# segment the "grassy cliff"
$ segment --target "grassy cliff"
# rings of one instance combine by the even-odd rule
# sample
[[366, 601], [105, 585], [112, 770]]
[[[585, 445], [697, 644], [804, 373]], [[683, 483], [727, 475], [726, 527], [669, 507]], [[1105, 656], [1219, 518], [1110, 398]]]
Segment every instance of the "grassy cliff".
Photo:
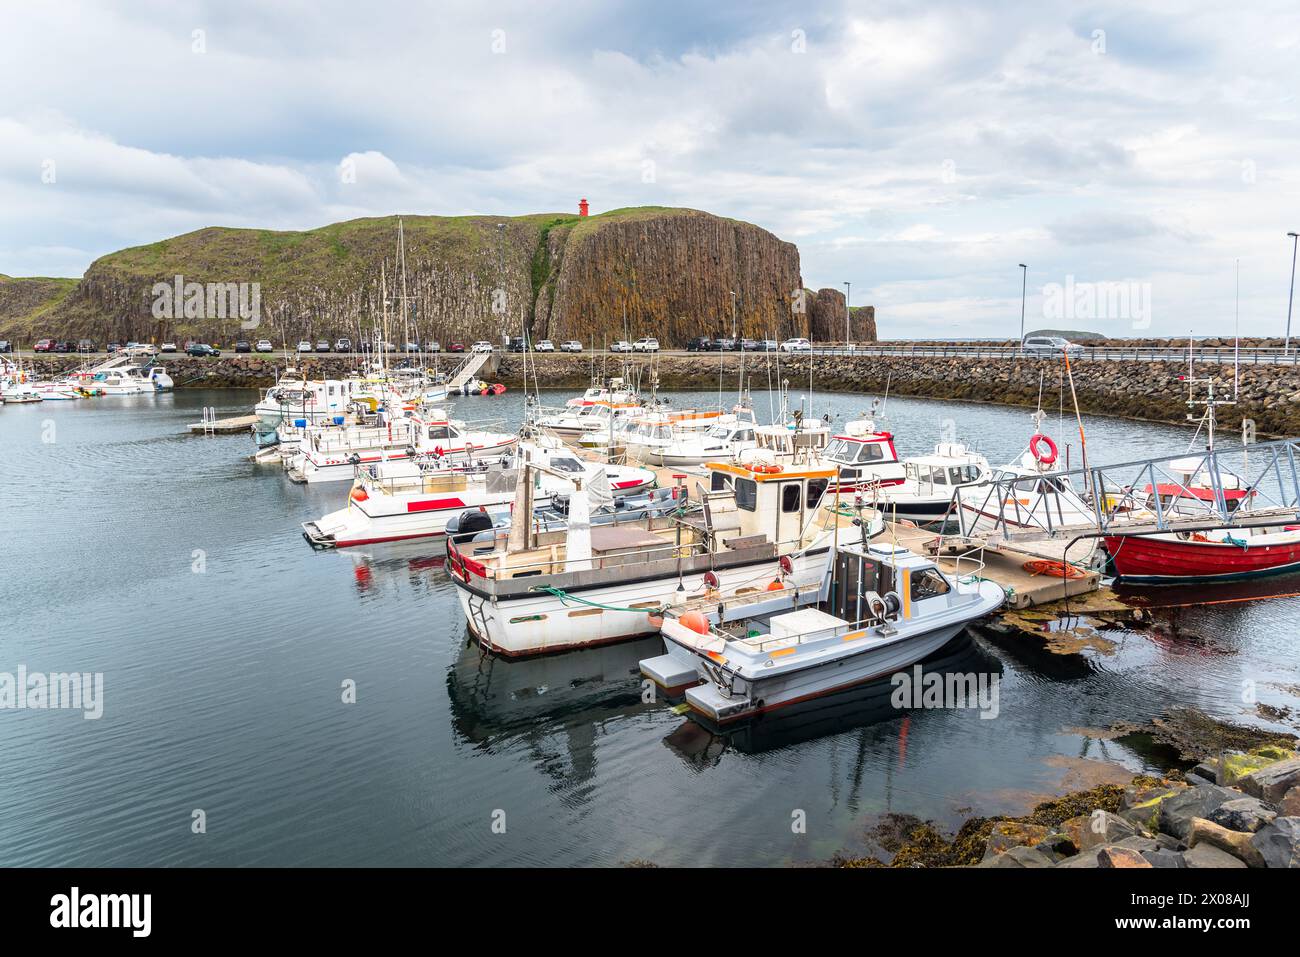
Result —
[[[738, 323], [746, 334], [803, 332], [808, 320], [789, 309], [787, 291], [800, 288], [798, 249], [756, 226], [690, 209], [635, 207], [584, 217], [553, 212], [523, 216], [402, 216], [406, 250], [406, 300], [417, 334], [445, 342], [492, 339], [528, 328], [538, 337], [578, 338], [589, 344], [622, 337], [624, 308], [631, 336], [656, 334], [668, 345], [702, 333], [731, 333], [731, 292], [736, 290]], [[275, 343], [359, 334], [381, 316], [385, 281], [389, 300], [389, 338], [401, 339], [401, 277], [397, 260], [398, 216], [352, 220], [302, 232], [212, 227], [106, 255], [95, 261], [81, 280], [0, 279], [0, 338], [30, 339], [34, 337], [163, 340], [193, 336], [225, 344], [240, 336], [271, 338]], [[178, 302], [174, 317], [155, 317], [153, 286], [179, 276], [187, 283], [257, 283], [260, 293], [259, 326], [244, 330], [238, 318], [221, 319], [202, 309], [186, 317]]]

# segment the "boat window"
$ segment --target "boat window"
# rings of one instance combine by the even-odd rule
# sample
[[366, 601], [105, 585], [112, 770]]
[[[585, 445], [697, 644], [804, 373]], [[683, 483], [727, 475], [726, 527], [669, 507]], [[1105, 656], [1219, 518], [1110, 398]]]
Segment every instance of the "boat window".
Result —
[[757, 484], [753, 479], [743, 478], [735, 478], [734, 491], [737, 508], [752, 512], [756, 510], [757, 496]]
[[781, 500], [782, 512], [787, 513], [797, 512], [801, 510], [801, 482], [786, 482], [781, 484], [782, 495]]
[[816, 509], [820, 503], [825, 493], [828, 483], [827, 479], [822, 478], [808, 480], [807, 487], [806, 507], [809, 509]]
[[857, 453], [856, 461], [861, 462], [871, 462], [882, 461], [886, 458], [882, 443], [874, 442], [861, 445]]
[[557, 470], [561, 471], [574, 473], [582, 471], [582, 466], [575, 458], [557, 458], [550, 461], [551, 466]]
[[715, 438], [720, 438], [725, 439], [729, 437], [730, 431], [726, 426], [713, 426], [708, 429], [706, 434], [710, 437]]
[[736, 441], [754, 442], [755, 434], [752, 429], [747, 429], [738, 433], [735, 438]]
[[1014, 487], [1017, 491], [1026, 492], [1034, 492], [1037, 488], [1037, 483], [1035, 479], [1031, 478], [1027, 478], [1015, 483]]
[[947, 580], [934, 568], [927, 568], [918, 572], [913, 572], [911, 576], [911, 601], [917, 601], [947, 594], [950, 590], [950, 586]]
[[428, 430], [428, 436], [430, 440], [445, 439], [450, 438], [450, 434], [449, 429], [445, 426], [431, 426]]
[[934, 468], [932, 476], [932, 483], [937, 484], [944, 485], [948, 484], [948, 479], [947, 470], [942, 468]]
[[730, 489], [731, 485], [731, 477], [721, 472], [713, 472], [711, 476], [710, 491], [721, 491]]

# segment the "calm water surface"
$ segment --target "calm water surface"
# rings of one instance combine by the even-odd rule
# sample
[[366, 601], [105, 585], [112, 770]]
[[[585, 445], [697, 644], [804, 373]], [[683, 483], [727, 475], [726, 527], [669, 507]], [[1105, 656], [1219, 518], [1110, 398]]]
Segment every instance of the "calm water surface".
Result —
[[[1137, 771], [1162, 759], [1087, 732], [1119, 719], [1140, 720], [1180, 704], [1259, 723], [1241, 688], [1250, 680], [1262, 701], [1296, 708], [1299, 599], [1287, 598], [1186, 608], [1151, 632], [1114, 632], [1112, 654], [1052, 655], [1026, 642], [972, 635], [942, 651], [934, 667], [1001, 674], [1000, 714], [986, 721], [974, 710], [893, 712], [877, 687], [854, 700], [729, 739], [717, 738], [662, 705], [642, 704], [635, 663], [659, 649], [658, 640], [524, 663], [482, 661], [471, 647], [437, 545], [410, 544], [360, 552], [312, 552], [298, 525], [342, 505], [346, 485], [291, 485], [278, 469], [253, 465], [249, 436], [196, 437], [184, 430], [209, 405], [226, 415], [247, 413], [252, 392], [184, 390], [174, 395], [0, 407], [0, 477], [4, 519], [0, 555], [0, 672], [103, 672], [105, 704], [100, 721], [69, 711], [0, 711], [0, 865], [393, 865], [610, 864], [642, 859], [664, 864], [782, 864], [857, 849], [869, 815], [890, 810], [953, 823], [969, 812], [1018, 811], [1035, 797], [1081, 783], [1104, 761]], [[948, 422], [996, 463], [1018, 454], [1031, 431], [1026, 410], [891, 398], [887, 423], [904, 455], [932, 448]], [[1106, 419], [1085, 419], [1093, 461], [1120, 461], [1184, 448], [1186, 430]], [[458, 400], [455, 415], [518, 423], [520, 398]], [[867, 396], [817, 396], [816, 405], [842, 421], [869, 407]], [[1236, 593], [1200, 588], [1180, 602], [1213, 602]], [[807, 814], [807, 834], [790, 832], [795, 808]], [[206, 813], [207, 834], [190, 832], [195, 808]], [[356, 681], [357, 703], [342, 704], [342, 683]], [[1270, 583], [1275, 593], [1300, 592], [1300, 580]]]

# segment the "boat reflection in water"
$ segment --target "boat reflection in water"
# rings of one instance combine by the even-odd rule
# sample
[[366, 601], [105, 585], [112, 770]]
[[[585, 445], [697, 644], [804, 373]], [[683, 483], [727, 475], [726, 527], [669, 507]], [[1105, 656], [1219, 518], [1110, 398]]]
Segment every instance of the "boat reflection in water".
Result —
[[[746, 753], [762, 752], [861, 727], [904, 719], [912, 709], [894, 707], [893, 699], [896, 686], [890, 676], [784, 708], [779, 711], [759, 715], [746, 722], [721, 729], [695, 713], [664, 740], [664, 744], [692, 766], [715, 764], [729, 746]], [[1002, 663], [973, 639], [970, 630], [966, 630], [917, 665], [903, 669], [910, 678], [918, 666], [923, 677], [933, 674], [946, 675], [1002, 676]], [[976, 708], [976, 702], [970, 700], [967, 707]]]
[[593, 742], [603, 721], [657, 708], [656, 703], [644, 701], [643, 681], [638, 669], [639, 660], [661, 646], [657, 635], [634, 642], [590, 648], [558, 655], [511, 660], [482, 652], [477, 640], [468, 635], [454, 664], [448, 669], [447, 681], [453, 724], [458, 735], [471, 744], [489, 749], [502, 742], [519, 739], [550, 740], [557, 728], [567, 730], [574, 765], [591, 760]]

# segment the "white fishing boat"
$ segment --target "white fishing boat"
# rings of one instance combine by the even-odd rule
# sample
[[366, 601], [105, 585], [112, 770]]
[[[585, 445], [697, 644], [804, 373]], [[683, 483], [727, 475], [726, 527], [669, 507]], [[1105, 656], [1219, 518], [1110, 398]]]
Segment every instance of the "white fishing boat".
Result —
[[612, 377], [607, 385], [594, 385], [586, 390], [582, 396], [569, 399], [566, 403], [566, 407], [577, 408], [592, 406], [638, 405], [642, 403], [635, 389], [628, 387], [622, 377]]
[[882, 487], [876, 499], [887, 518], [911, 521], [918, 524], [937, 523], [953, 517], [957, 489], [989, 481], [992, 472], [987, 459], [960, 443], [942, 442], [936, 445], [932, 454], [903, 459], [904, 477], [903, 482]]
[[[709, 488], [699, 488], [700, 512], [616, 527], [594, 527], [588, 520], [590, 505], [581, 489], [569, 498], [569, 526], [564, 533], [536, 533], [525, 517], [531, 515], [531, 481], [525, 479], [532, 464], [524, 462], [507, 544], [491, 551], [468, 553], [450, 543], [447, 564], [470, 629], [486, 650], [509, 656], [527, 656], [619, 641], [658, 631], [661, 610], [692, 596], [749, 594], [775, 588], [803, 589], [821, 582], [841, 517], [823, 506], [824, 494], [835, 473], [829, 469], [781, 469], [758, 471], [727, 463], [708, 463]], [[869, 519], [873, 531], [882, 526], [878, 514]]]
[[999, 533], [1029, 531], [1051, 532], [1057, 528], [1087, 526], [1095, 522], [1095, 512], [1072, 485], [1070, 478], [1057, 471], [1058, 451], [1055, 442], [1043, 433], [1037, 431], [1031, 438], [1025, 451], [1010, 463], [995, 470], [991, 479], [1005, 484], [977, 484], [960, 487], [957, 494], [957, 510], [963, 534], [973, 536], [995, 531]]
[[737, 406], [729, 416], [705, 429], [683, 429], [670, 425], [667, 442], [649, 442], [635, 448], [634, 454], [648, 464], [667, 467], [697, 466], [710, 461], [726, 462], [739, 460], [743, 452], [757, 447], [756, 432], [757, 426], [751, 408]]
[[896, 452], [892, 433], [877, 429], [873, 420], [865, 419], [846, 422], [844, 428], [833, 436], [816, 459], [822, 464], [837, 468], [838, 480], [831, 490], [841, 495], [868, 494], [902, 484], [905, 479], [905, 470]]
[[440, 409], [418, 410], [407, 406], [399, 410], [386, 408], [359, 424], [328, 422], [314, 426], [305, 425], [295, 454], [285, 459], [285, 467], [293, 480], [310, 483], [352, 480], [357, 467], [379, 462], [400, 462], [415, 457], [426, 456], [448, 464], [503, 456], [515, 449], [518, 443], [517, 435], [469, 427], [463, 421], [451, 419]]
[[620, 432], [624, 421], [645, 414], [646, 408], [638, 403], [592, 403], [579, 406], [568, 406], [559, 410], [541, 412], [536, 420], [539, 427], [566, 441], [579, 441], [586, 436], [606, 436]]
[[691, 711], [713, 724], [725, 725], [840, 691], [904, 669], [943, 647], [970, 623], [995, 611], [1005, 599], [1002, 587], [974, 576], [949, 577], [930, 559], [886, 543], [863, 541], [839, 546], [817, 607], [799, 608], [794, 596], [743, 598], [735, 602], [682, 604], [665, 612], [662, 630], [666, 654], [641, 661], [640, 670], [671, 696], [683, 692]]
[[259, 425], [263, 431], [275, 431], [282, 423], [303, 421], [310, 425], [324, 424], [345, 413], [352, 403], [364, 397], [378, 402], [377, 388], [381, 383], [367, 381], [357, 376], [341, 379], [307, 380], [294, 369], [289, 367], [276, 383], [266, 390], [254, 409], [259, 418]]
[[43, 394], [31, 383], [20, 376], [0, 389], [0, 400], [5, 404], [29, 404], [43, 401]]
[[[448, 519], [469, 510], [484, 510], [516, 500], [519, 470], [496, 463], [492, 465], [439, 466], [429, 461], [401, 461], [383, 461], [358, 470], [346, 507], [303, 525], [304, 536], [314, 547], [344, 547], [443, 536]], [[542, 468], [534, 469], [535, 483], [530, 489], [533, 505], [549, 505], [555, 496], [572, 494], [578, 487], [599, 484], [612, 501], [613, 489], [628, 495], [648, 488], [655, 482], [654, 472], [622, 466], [606, 466], [580, 460], [568, 450], [528, 445], [523, 452]]]
[[174, 384], [164, 367], [129, 364], [123, 364], [94, 373], [85, 381], [85, 385], [106, 396], [119, 396], [149, 394], [170, 390]]

